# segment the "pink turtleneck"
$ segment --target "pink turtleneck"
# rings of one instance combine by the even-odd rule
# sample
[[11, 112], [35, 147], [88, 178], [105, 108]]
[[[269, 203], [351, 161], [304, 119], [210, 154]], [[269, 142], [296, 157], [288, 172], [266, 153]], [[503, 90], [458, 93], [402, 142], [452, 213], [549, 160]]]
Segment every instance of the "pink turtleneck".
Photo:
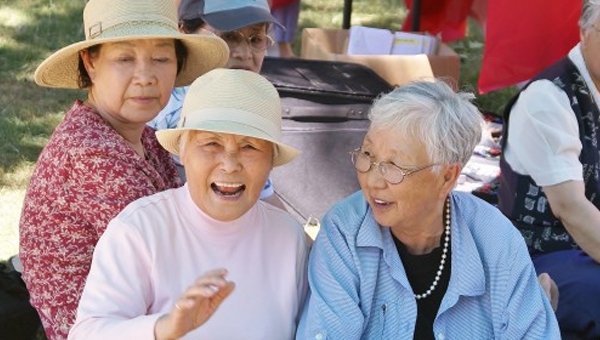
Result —
[[169, 312], [180, 295], [196, 278], [209, 270], [222, 267], [229, 271], [228, 279], [236, 283], [236, 288], [208, 322], [182, 339], [293, 339], [307, 289], [306, 270], [307, 252], [306, 239], [300, 224], [287, 213], [261, 201], [238, 219], [230, 222], [217, 221], [202, 212], [193, 202], [186, 187], [165, 191], [133, 202], [112, 221], [96, 247], [90, 273], [80, 302], [76, 322], [69, 335], [69, 339], [154, 339], [153, 331], [156, 320], [162, 315]]

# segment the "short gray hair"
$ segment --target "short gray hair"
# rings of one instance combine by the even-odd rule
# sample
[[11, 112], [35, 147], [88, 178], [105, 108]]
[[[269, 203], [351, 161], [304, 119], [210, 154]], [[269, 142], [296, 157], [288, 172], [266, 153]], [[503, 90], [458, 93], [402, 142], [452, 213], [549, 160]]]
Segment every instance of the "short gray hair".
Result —
[[600, 0], [583, 0], [582, 10], [581, 15], [579, 21], [579, 26], [586, 34], [590, 30], [597, 21], [600, 15]]
[[398, 132], [420, 141], [424, 144], [431, 162], [441, 164], [459, 163], [464, 167], [472, 155], [475, 147], [481, 140], [483, 121], [482, 115], [471, 101], [474, 97], [473, 93], [461, 92], [457, 93], [447, 84], [441, 80], [418, 81], [399, 87], [377, 99], [370, 111], [371, 129], [386, 129], [391, 128]]

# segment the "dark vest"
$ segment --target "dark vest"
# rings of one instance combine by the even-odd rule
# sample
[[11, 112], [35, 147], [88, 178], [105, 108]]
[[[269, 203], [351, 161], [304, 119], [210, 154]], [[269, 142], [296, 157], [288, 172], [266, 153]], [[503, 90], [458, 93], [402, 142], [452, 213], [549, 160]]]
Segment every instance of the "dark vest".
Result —
[[[554, 217], [544, 192], [530, 176], [521, 175], [513, 171], [503, 158], [500, 160], [501, 176], [500, 185], [498, 194], [500, 210], [509, 218], [521, 232], [532, 252], [549, 252], [577, 248], [577, 246], [560, 221]], [[583, 166], [583, 176], [585, 187], [585, 195], [600, 211], [600, 186], [599, 171], [600, 165], [598, 128], [600, 127], [599, 120], [599, 110], [592, 96], [581, 75], [573, 63], [568, 58], [564, 58], [548, 68], [530, 82], [526, 87], [535, 80], [546, 79], [551, 81], [566, 93], [578, 123], [579, 129], [579, 136], [582, 143], [582, 149], [579, 159]], [[511, 109], [519, 97], [519, 93], [509, 103], [504, 113], [504, 123], [502, 143], [502, 149], [506, 146]]]

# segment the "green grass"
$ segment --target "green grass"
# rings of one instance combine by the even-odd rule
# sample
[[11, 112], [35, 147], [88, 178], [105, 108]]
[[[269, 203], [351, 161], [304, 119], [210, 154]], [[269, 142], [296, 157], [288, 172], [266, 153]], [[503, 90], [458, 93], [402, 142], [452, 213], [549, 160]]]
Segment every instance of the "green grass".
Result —
[[14, 175], [33, 165], [57, 123], [62, 119], [63, 110], [68, 107], [77, 95], [82, 95], [79, 91], [58, 90], [41, 88], [33, 82], [33, 74], [38, 64], [53, 51], [63, 46], [80, 39], [82, 35], [81, 20], [83, 1], [47, 1], [35, 0], [13, 1], [0, 0], [0, 76], [0, 149], [0, 188], [25, 188], [28, 178]]
[[0, 89], [0, 168], [0, 261], [18, 252], [18, 222], [24, 194], [33, 166], [39, 154], [55, 127], [62, 118], [64, 111], [77, 98], [83, 96], [80, 91], [48, 89], [37, 86], [33, 80], [33, 74], [38, 64], [52, 52], [83, 37], [82, 23], [81, 19], [84, 1], [70, 0], [47, 1], [39, 0], [0, 0]]
[[[23, 197], [34, 163], [53, 130], [75, 99], [85, 97], [82, 91], [48, 89], [37, 86], [33, 80], [33, 73], [41, 61], [51, 53], [73, 42], [83, 40], [82, 13], [85, 0], [0, 0], [0, 90], [0, 168], [0, 261], [18, 252], [18, 223]], [[393, 29], [398, 30], [407, 15], [403, 0], [354, 0], [352, 24]], [[340, 28], [342, 24], [343, 1], [319, 0], [303, 0], [294, 51], [299, 56], [301, 30], [306, 27]], [[468, 37], [450, 45], [461, 55], [461, 72], [460, 87], [475, 92], [483, 51], [482, 36], [479, 27], [471, 24]], [[477, 98], [476, 102], [483, 111], [499, 112], [515, 90], [509, 89], [491, 93]]]

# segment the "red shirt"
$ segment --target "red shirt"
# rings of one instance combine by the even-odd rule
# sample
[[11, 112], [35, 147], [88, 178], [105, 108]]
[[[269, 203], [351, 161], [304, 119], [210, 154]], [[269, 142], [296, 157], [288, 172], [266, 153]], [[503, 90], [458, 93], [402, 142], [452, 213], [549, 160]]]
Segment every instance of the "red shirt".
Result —
[[93, 109], [83, 105], [82, 101], [76, 101], [54, 133], [39, 157], [25, 197], [20, 224], [20, 256], [24, 267], [23, 278], [27, 284], [33, 306], [37, 309], [49, 340], [65, 339], [75, 319], [77, 306], [90, 266], [95, 245], [111, 219], [132, 201], [167, 189], [180, 186], [179, 176], [169, 153], [159, 145], [153, 129], [146, 127], [142, 136], [142, 142], [146, 151], [146, 158], [140, 157], [128, 143]]

